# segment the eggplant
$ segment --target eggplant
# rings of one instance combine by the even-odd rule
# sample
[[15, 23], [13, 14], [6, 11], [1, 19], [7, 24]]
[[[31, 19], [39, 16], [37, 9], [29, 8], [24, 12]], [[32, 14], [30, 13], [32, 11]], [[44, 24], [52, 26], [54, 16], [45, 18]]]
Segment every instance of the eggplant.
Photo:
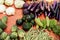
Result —
[[40, 2], [37, 6], [37, 7], [35, 11], [37, 14], [39, 12], [40, 14]]
[[26, 2], [23, 6], [24, 10], [26, 8], [28, 8], [29, 4], [27, 3]]
[[23, 12], [24, 15], [26, 15], [30, 13], [31, 12], [26, 9], [24, 9]]
[[37, 8], [35, 11], [37, 14], [40, 10], [39, 6], [38, 5]]
[[35, 11], [35, 15], [36, 17], [40, 15], [40, 11], [41, 13], [42, 11], [40, 7], [40, 3], [39, 3]]
[[60, 21], [60, 13], [59, 15], [59, 23]]
[[[59, 14], [60, 12], [60, 3], [58, 3], [58, 4]], [[60, 20], [60, 13], [59, 15], [59, 22]]]
[[33, 7], [34, 3], [31, 3], [27, 9], [29, 10]]
[[34, 4], [30, 11], [33, 11], [33, 13], [36, 9], [38, 5], [38, 3], [35, 3], [35, 6]]
[[45, 7], [43, 0], [40, 4], [40, 6], [41, 12], [44, 12], [45, 8]]
[[50, 18], [51, 18], [51, 14], [50, 12], [47, 16]]
[[49, 17], [52, 18], [54, 18], [56, 14], [56, 9], [55, 11], [52, 5], [50, 7], [50, 11], [51, 13]]
[[57, 12], [56, 16], [57, 14], [56, 18], [59, 22], [60, 20], [60, 11], [58, 6]]
[[56, 9], [57, 3], [57, 1], [54, 1], [53, 5], [54, 9]]

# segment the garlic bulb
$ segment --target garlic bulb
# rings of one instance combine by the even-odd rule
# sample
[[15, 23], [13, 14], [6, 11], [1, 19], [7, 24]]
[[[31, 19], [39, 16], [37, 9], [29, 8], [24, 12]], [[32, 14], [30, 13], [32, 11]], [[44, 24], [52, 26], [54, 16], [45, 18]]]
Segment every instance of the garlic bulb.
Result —
[[24, 3], [26, 2], [19, 0], [15, 0], [15, 4], [14, 2], [16, 8], [22, 8]]
[[4, 13], [6, 9], [6, 6], [5, 5], [1, 5], [0, 3], [0, 13]]
[[15, 9], [12, 7], [8, 7], [6, 10], [6, 14], [9, 15], [14, 15], [15, 13]]
[[4, 0], [0, 0], [0, 4], [3, 4], [4, 2]]
[[15, 0], [5, 0], [5, 5], [9, 6], [13, 5], [13, 1]]

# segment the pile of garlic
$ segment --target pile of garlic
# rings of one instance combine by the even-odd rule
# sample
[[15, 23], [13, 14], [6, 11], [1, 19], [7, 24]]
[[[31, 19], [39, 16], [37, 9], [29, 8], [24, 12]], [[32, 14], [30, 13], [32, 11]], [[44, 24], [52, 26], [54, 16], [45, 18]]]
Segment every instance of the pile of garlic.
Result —
[[[21, 8], [22, 8], [24, 3], [26, 3], [22, 0], [0, 0], [0, 13], [2, 13], [8, 15], [14, 15], [15, 13], [15, 8], [11, 7], [13, 5], [14, 4], [16, 8]], [[7, 5], [8, 7], [6, 7]], [[5, 7], [5, 5], [6, 5], [6, 6]], [[9, 7], [9, 6], [10, 6], [10, 7]]]

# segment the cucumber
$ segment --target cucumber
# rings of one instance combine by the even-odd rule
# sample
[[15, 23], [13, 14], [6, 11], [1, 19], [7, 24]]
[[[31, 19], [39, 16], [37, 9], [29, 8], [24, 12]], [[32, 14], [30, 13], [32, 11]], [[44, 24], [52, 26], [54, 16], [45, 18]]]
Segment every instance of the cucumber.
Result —
[[5, 23], [7, 23], [8, 17], [7, 16], [3, 16], [2, 18], [2, 22]]
[[1, 19], [0, 21], [0, 27], [1, 29], [5, 29], [6, 28], [6, 24], [3, 23]]

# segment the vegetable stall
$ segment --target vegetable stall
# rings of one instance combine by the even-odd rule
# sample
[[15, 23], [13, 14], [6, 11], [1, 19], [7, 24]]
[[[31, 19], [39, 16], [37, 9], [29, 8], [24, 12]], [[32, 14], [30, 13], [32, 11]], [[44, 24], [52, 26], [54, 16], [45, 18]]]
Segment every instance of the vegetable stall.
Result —
[[51, 0], [48, 2], [48, 0], [44, 1], [36, 0], [26, 0], [28, 1], [24, 0], [1, 0], [0, 3], [0, 40], [60, 40], [60, 2]]

